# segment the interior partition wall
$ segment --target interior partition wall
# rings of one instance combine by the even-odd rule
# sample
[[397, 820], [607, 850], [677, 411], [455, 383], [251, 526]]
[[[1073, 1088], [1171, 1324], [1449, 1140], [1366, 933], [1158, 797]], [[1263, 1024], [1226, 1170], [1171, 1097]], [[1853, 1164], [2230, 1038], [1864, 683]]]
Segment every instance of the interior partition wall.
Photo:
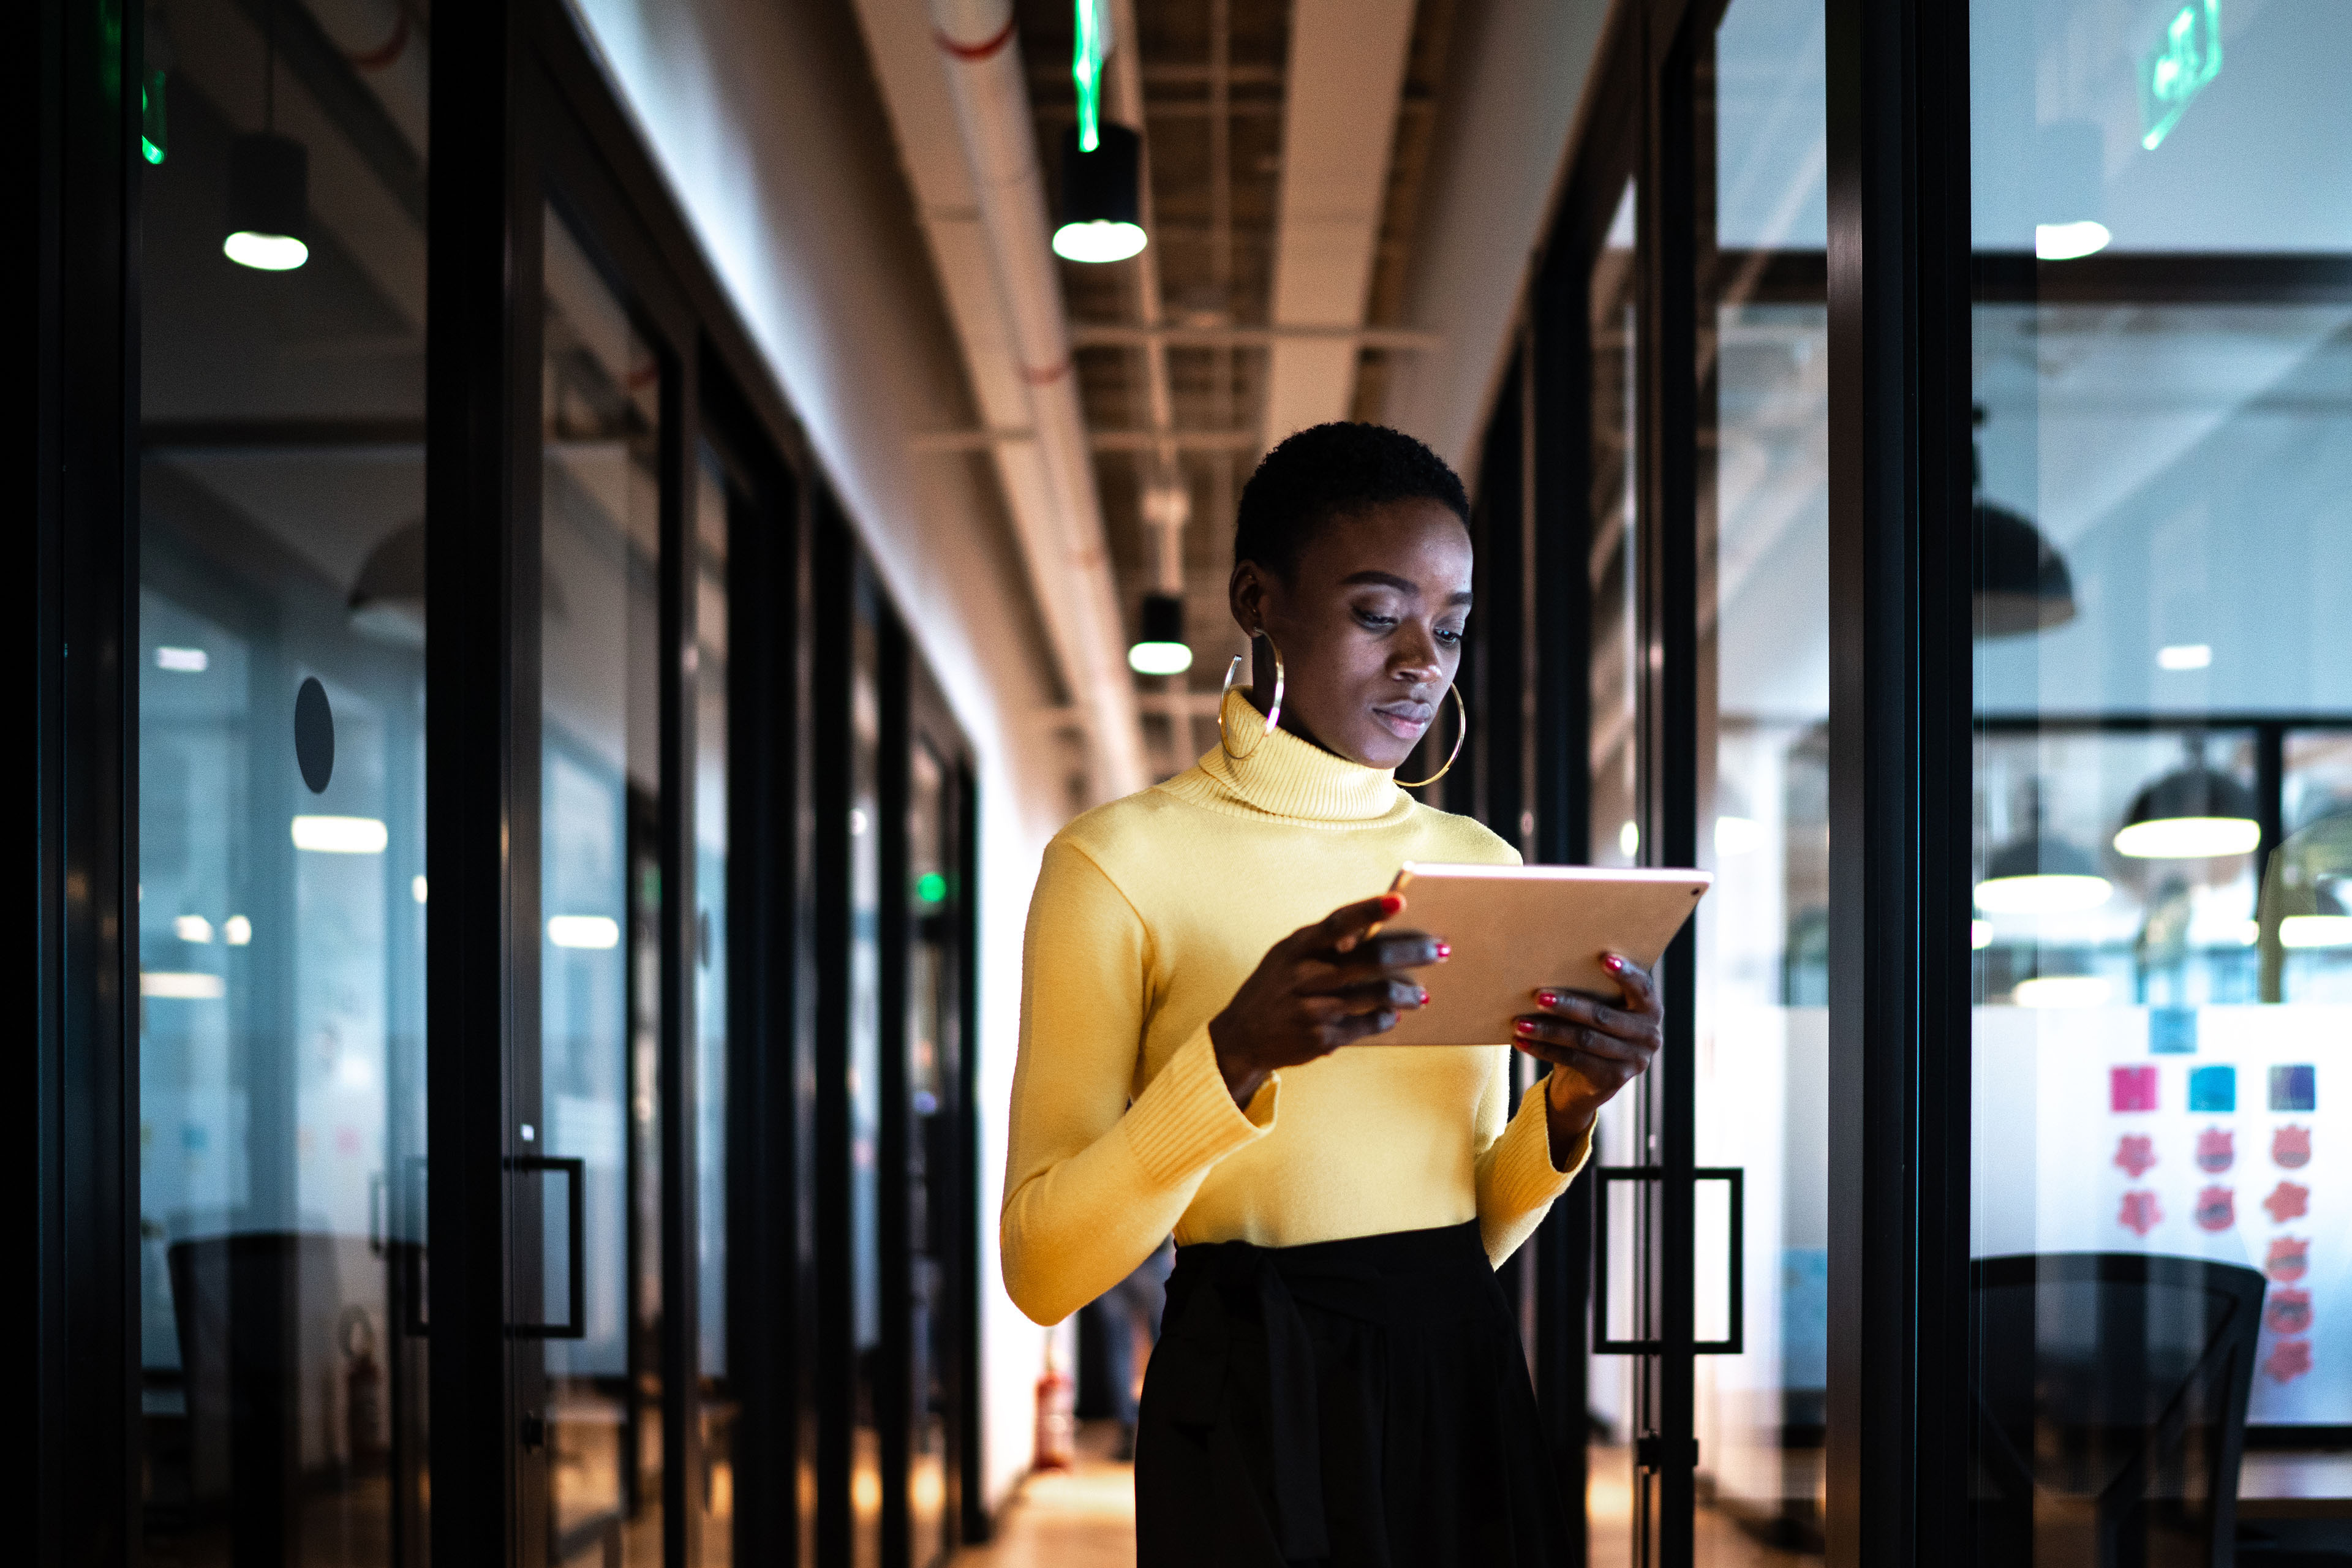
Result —
[[2330, 1173], [2324, 1079], [2336, 1068], [2347, 919], [2345, 539], [2335, 483], [2347, 237], [2340, 185], [2318, 174], [2344, 134], [2320, 74], [2341, 20], [2319, 8], [1659, 1], [1617, 7], [1496, 395], [1478, 474], [1481, 596], [1466, 667], [1480, 761], [1443, 795], [1543, 858], [1707, 867], [1715, 889], [1664, 965], [1670, 1034], [1652, 1074], [1601, 1118], [1594, 1164], [1538, 1239], [1529, 1356], [1594, 1563], [2329, 1562], [2352, 1552]]
[[[21, 465], [31, 523], [37, 1037], [22, 1089], [39, 1458], [24, 1475], [44, 1562], [402, 1564], [933, 1563], [983, 1528], [971, 1398], [977, 1234], [971, 1208], [971, 780], [963, 739], [567, 10], [549, 3], [460, 8], [358, 49], [350, 15], [293, 0], [180, 0], [135, 11], [56, 0], [21, 58], [35, 233], [19, 323], [37, 414]], [[234, 194], [292, 178], [299, 243], [236, 224]]]

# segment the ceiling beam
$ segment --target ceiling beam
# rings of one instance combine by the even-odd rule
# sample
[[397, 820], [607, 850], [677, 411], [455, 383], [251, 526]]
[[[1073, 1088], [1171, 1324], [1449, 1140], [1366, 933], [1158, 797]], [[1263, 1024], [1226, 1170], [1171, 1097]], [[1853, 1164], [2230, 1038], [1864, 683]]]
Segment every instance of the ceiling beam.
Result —
[[1413, 0], [1295, 0], [1286, 94], [1281, 188], [1269, 313], [1277, 329], [1331, 329], [1329, 338], [1272, 340], [1264, 415], [1268, 447], [1300, 427], [1348, 417], [1352, 404], [1358, 349], [1370, 342], [1360, 335], [1384, 210], [1390, 164], [1416, 7]]
[[1355, 325], [1191, 327], [1183, 326], [1139, 327], [1115, 323], [1090, 323], [1073, 326], [1070, 335], [1075, 347], [1129, 346], [1154, 340], [1171, 347], [1225, 348], [1303, 346], [1350, 354], [1358, 347], [1393, 350], [1425, 350], [1443, 346], [1441, 335], [1416, 330]]

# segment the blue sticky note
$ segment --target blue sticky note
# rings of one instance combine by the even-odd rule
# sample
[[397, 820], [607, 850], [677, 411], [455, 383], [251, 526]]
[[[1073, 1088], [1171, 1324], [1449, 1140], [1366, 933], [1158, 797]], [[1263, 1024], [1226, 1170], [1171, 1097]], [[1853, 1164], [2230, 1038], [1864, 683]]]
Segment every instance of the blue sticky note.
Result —
[[2273, 1111], [2307, 1111], [2315, 1110], [2315, 1067], [2312, 1065], [2282, 1065], [2270, 1068], [2269, 1083], [2269, 1106]]
[[2189, 1108], [2191, 1112], [2234, 1112], [2236, 1098], [2235, 1068], [2226, 1065], [2214, 1065], [2193, 1068], [2189, 1075]]
[[2151, 1054], [2194, 1054], [2198, 1047], [2198, 1015], [2195, 1009], [2181, 1007], [2151, 1008], [2148, 1016], [2148, 1048]]

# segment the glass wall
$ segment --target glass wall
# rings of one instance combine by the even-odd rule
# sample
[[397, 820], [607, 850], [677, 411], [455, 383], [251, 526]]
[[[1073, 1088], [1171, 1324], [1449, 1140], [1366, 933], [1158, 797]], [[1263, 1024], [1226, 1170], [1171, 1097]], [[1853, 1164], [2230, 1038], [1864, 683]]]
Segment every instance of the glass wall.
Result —
[[1820, 1559], [1822, 1549], [1828, 1300], [1828, 850], [1829, 585], [1824, 33], [1819, 0], [1732, 0], [1699, 67], [1697, 100], [1714, 132], [1699, 139], [1697, 603], [1699, 860], [1717, 879], [1698, 911], [1696, 1037], [1696, 1386], [1699, 1498], [1694, 1541], [1700, 1564]]
[[961, 1048], [957, 867], [953, 859], [958, 804], [948, 763], [919, 736], [910, 746], [907, 833], [909, 924], [907, 976], [908, 1213], [911, 1263], [908, 1293], [911, 1408], [908, 1449], [909, 1561], [918, 1568], [928, 1568], [942, 1560], [954, 1542], [949, 1425], [957, 1368], [955, 1295], [949, 1288], [954, 1275], [956, 1103], [960, 1097], [953, 1074]]
[[1974, 247], [1975, 592], [1974, 1226], [1980, 1561], [2190, 1561], [2352, 1535], [2352, 1487], [2325, 1448], [2352, 1425], [2352, 1235], [2336, 1145], [2352, 983], [2352, 519], [2343, 453], [2352, 449], [2352, 137], [2334, 66], [2352, 42], [2352, 13], [2317, 0], [2148, 6], [1974, 0], [1969, 10]]
[[[303, 6], [286, 6], [274, 48], [254, 8], [218, 0], [180, 0], [149, 11], [142, 181], [136, 659], [124, 677], [136, 697], [138, 1361], [139, 1546], [152, 1564], [416, 1564], [425, 1561], [427, 1479], [420, 1252], [424, 1237], [424, 599], [425, 55], [421, 37], [365, 78], [320, 67], [341, 46]], [[278, 199], [266, 237], [236, 198], [258, 168]]]
[[[1587, 569], [1592, 594], [1588, 753], [1591, 859], [1594, 865], [1642, 865], [1645, 829], [1643, 720], [1644, 622], [1641, 605], [1639, 429], [1641, 297], [1636, 243], [1637, 186], [1627, 181], [1592, 265], [1588, 289], [1590, 419]], [[1586, 1384], [1591, 1432], [1587, 1507], [1595, 1563], [1638, 1562], [1637, 1528], [1646, 1522], [1648, 1499], [1633, 1455], [1643, 1397], [1641, 1360], [1615, 1352], [1592, 1355]], [[1650, 1214], [1652, 1184], [1625, 1181], [1601, 1189], [1594, 1201], [1606, 1205], [1608, 1294], [1594, 1299], [1594, 1342], [1632, 1341], [1649, 1333], [1647, 1279], [1636, 1261], [1646, 1256], [1637, 1242]], [[1639, 1165], [1652, 1156], [1646, 1107], [1653, 1090], [1646, 1080], [1602, 1109], [1594, 1135], [1594, 1164]]]
[[854, 1568], [871, 1568], [882, 1561], [884, 1489], [879, 1415], [885, 1389], [880, 1207], [882, 1194], [878, 1156], [882, 1113], [881, 787], [882, 709], [880, 634], [869, 575], [857, 571], [850, 664], [849, 889], [851, 924], [848, 947], [849, 1014], [845, 1088], [848, 1128], [850, 1319], [854, 1410], [851, 1453], [850, 1501]]
[[561, 211], [544, 213], [541, 662], [541, 951], [539, 1057], [518, 1068], [519, 1144], [517, 1237], [541, 1237], [543, 1339], [551, 1559], [558, 1563], [659, 1563], [662, 1549], [660, 1063], [665, 891], [662, 879], [660, 363]]
[[694, 640], [687, 672], [694, 704], [694, 884], [698, 910], [693, 937], [696, 1237], [699, 1373], [696, 1392], [699, 1459], [700, 1560], [705, 1568], [725, 1568], [732, 1560], [735, 1470], [732, 1442], [740, 1402], [729, 1376], [727, 1182], [731, 995], [729, 963], [730, 819], [730, 542], [735, 502], [715, 456], [706, 449], [697, 471], [692, 594]]

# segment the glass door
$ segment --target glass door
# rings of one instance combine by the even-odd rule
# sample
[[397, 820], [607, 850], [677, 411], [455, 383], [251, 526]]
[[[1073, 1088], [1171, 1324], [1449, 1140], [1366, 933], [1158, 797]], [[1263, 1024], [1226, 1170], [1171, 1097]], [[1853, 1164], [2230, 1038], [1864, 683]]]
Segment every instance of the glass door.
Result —
[[1824, 13], [1819, 0], [1732, 0], [1695, 63], [1697, 402], [1695, 579], [1698, 857], [1717, 880], [1698, 910], [1694, 1026], [1694, 1429], [1697, 1443], [1694, 1561], [1710, 1566], [1822, 1560], [1827, 1358], [1829, 563]]
[[663, 362], [564, 213], [551, 203], [544, 209], [541, 409], [539, 1017], [510, 1068], [515, 1124], [507, 1163], [515, 1218], [516, 1337], [528, 1350], [516, 1354], [526, 1444], [544, 1444], [548, 1563], [652, 1566], [663, 1561], [663, 1058], [673, 944], [666, 939], [675, 879], [663, 849], [668, 823], [663, 763]]
[[[1587, 574], [1591, 591], [1587, 795], [1591, 863], [1618, 868], [1643, 865], [1647, 840], [1646, 626], [1643, 599], [1642, 415], [1643, 289], [1638, 258], [1639, 183], [1629, 177], [1616, 195], [1591, 263], [1588, 287], [1589, 413]], [[1652, 1184], [1638, 1176], [1657, 1156], [1651, 1116], [1656, 1079], [1647, 1074], [1602, 1110], [1593, 1137], [1595, 1236], [1584, 1431], [1588, 1434], [1586, 1514], [1590, 1559], [1596, 1568], [1628, 1568], [1649, 1561], [1655, 1499], [1647, 1469], [1637, 1461], [1637, 1442], [1654, 1418], [1654, 1367], [1643, 1344], [1653, 1337], [1648, 1231], [1654, 1219]]]
[[[136, 698], [139, 1514], [131, 1554], [155, 1564], [418, 1568], [427, 1557], [425, 1279], [425, 41], [394, 46], [397, 68], [357, 76], [309, 7], [180, 0], [145, 12], [147, 134], [140, 174], [136, 663], [123, 676]], [[226, 199], [257, 183], [283, 195], [268, 224]]]

